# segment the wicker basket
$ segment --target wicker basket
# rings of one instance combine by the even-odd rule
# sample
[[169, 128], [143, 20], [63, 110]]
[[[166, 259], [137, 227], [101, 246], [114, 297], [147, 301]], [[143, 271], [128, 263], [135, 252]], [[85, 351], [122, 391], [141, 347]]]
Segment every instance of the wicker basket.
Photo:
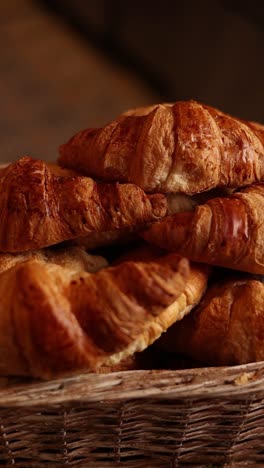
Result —
[[163, 467], [194, 466], [199, 467], [264, 465], [264, 362], [234, 367], [214, 368], [174, 371], [129, 371], [110, 374], [86, 374], [49, 382], [21, 382], [2, 379], [0, 393], [1, 440], [0, 453], [0, 465], [12, 464], [23, 468], [48, 466], [109, 467]]

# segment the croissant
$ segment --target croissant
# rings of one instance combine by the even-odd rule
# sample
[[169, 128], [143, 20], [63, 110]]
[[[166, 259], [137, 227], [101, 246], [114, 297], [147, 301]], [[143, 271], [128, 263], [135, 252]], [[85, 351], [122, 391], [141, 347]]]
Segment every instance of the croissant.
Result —
[[37, 249], [55, 244], [65, 240], [74, 239], [92, 232], [108, 231], [142, 225], [148, 222], [153, 221], [166, 214], [167, 204], [165, 196], [157, 194], [148, 196], [139, 188], [131, 184], [98, 184], [89, 178], [85, 177], [55, 175], [42, 161], [25, 157], [1, 170], [0, 175], [1, 194], [0, 199], [0, 251], [16, 252]]
[[49, 248], [32, 251], [28, 251], [21, 253], [11, 254], [13, 253], [0, 253], [0, 274], [6, 271], [20, 263], [30, 260], [35, 260], [39, 263], [53, 263], [69, 269], [73, 272], [78, 273], [85, 271], [93, 273], [108, 266], [107, 260], [101, 256], [87, 253], [83, 247], [79, 246], [72, 246], [68, 247], [56, 246], [56, 248]]
[[174, 325], [163, 335], [157, 344], [160, 348], [184, 354], [194, 359], [200, 363], [214, 365], [233, 365], [264, 360], [264, 285], [261, 281], [254, 279], [244, 279], [238, 278], [226, 281], [221, 284], [216, 284], [209, 288], [201, 302], [195, 310], [180, 322]]
[[[103, 232], [91, 232], [84, 237], [74, 239], [73, 244], [83, 246], [87, 249], [92, 249], [112, 245], [125, 245], [140, 239], [139, 234], [142, 230], [145, 227], [141, 225], [135, 226], [134, 225], [126, 228]], [[166, 194], [167, 210], [168, 214], [184, 211], [189, 211], [194, 209], [200, 201], [200, 195], [192, 197], [180, 194]], [[207, 192], [208, 196], [212, 197], [211, 191]]]
[[211, 107], [192, 101], [181, 101], [171, 104], [164, 104], [138, 109], [125, 113], [105, 127], [97, 129], [87, 129], [76, 134], [67, 143], [60, 146], [59, 165], [75, 169], [87, 175], [107, 181], [133, 182], [147, 192], [176, 193], [194, 194], [217, 187], [240, 187], [264, 180], [264, 125], [239, 120]]
[[263, 221], [264, 205], [264, 184], [256, 184], [234, 193], [229, 197], [223, 198], [221, 197], [209, 200], [206, 204], [197, 206], [193, 212], [180, 213], [168, 216], [142, 233], [144, 239], [162, 248], [179, 253], [194, 261], [211, 264], [258, 274], [264, 274], [264, 225]]
[[21, 375], [45, 378], [86, 369], [94, 369], [101, 365], [113, 366], [135, 352], [142, 350], [159, 337], [164, 330], [188, 311], [179, 310], [177, 300], [183, 292], [190, 277], [189, 261], [171, 253], [150, 262], [125, 262], [113, 267], [104, 268], [95, 273], [79, 272], [55, 264], [36, 260], [27, 260], [8, 269], [1, 274], [0, 287], [0, 354], [6, 358], [0, 361], [0, 374]]

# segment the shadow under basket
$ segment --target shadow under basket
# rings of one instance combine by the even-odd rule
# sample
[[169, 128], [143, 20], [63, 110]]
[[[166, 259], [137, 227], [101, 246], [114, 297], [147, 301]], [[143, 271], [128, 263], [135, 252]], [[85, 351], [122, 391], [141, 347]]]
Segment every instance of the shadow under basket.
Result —
[[264, 362], [232, 367], [194, 369], [171, 371], [129, 371], [106, 374], [85, 374], [47, 382], [25, 381], [14, 379], [1, 379], [0, 396], [0, 465], [13, 465], [26, 468], [48, 466], [99, 467], [174, 467], [178, 466], [217, 467], [259, 465], [264, 466]]

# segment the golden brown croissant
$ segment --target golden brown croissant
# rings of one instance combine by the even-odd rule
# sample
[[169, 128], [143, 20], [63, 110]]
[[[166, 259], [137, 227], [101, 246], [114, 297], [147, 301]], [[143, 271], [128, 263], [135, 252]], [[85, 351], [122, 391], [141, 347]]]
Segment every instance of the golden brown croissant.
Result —
[[[72, 243], [83, 246], [87, 249], [92, 249], [104, 246], [126, 244], [133, 242], [139, 239], [139, 234], [145, 226], [139, 225], [126, 228], [103, 232], [91, 232], [85, 236], [74, 240]], [[169, 214], [184, 211], [190, 211], [194, 209], [201, 200], [203, 194], [192, 197], [181, 194], [166, 194], [167, 206], [167, 213]], [[207, 192], [209, 198], [212, 198], [212, 191]]]
[[175, 304], [183, 292], [190, 273], [188, 261], [174, 254], [170, 254], [149, 262], [126, 262], [114, 267], [105, 268], [96, 273], [78, 272], [54, 264], [36, 260], [31, 260], [20, 263], [1, 274], [0, 283], [0, 354], [6, 358], [0, 360], [0, 374], [19, 375], [26, 375], [45, 378], [60, 373], [67, 373], [87, 369], [93, 369], [100, 365], [112, 366], [137, 351], [142, 350], [159, 337], [164, 330], [185, 313]]
[[215, 187], [238, 187], [264, 180], [264, 125], [241, 121], [217, 110], [194, 101], [181, 101], [173, 104], [164, 104], [133, 110], [124, 114], [104, 128], [84, 130], [78, 133], [59, 149], [60, 153], [59, 162], [63, 166], [76, 169], [87, 175], [109, 181], [133, 182], [147, 192], [165, 192], [193, 194], [208, 190]]
[[202, 301], [195, 310], [181, 321], [174, 325], [162, 336], [157, 345], [163, 349], [185, 354], [201, 363], [216, 365], [232, 365], [264, 360], [264, 284], [260, 281], [252, 279], [240, 279], [224, 281], [221, 285], [217, 284], [208, 289]]
[[[48, 169], [53, 175], [58, 176], [68, 177], [81, 176], [77, 172], [71, 169], [63, 168], [53, 162], [45, 162], [45, 164]], [[10, 165], [7, 163], [0, 165], [0, 175], [3, 170], [4, 169]]]
[[174, 251], [194, 261], [206, 263], [259, 274], [264, 274], [264, 225], [263, 221], [264, 205], [264, 184], [256, 184], [237, 192], [226, 198], [217, 198], [209, 200], [206, 204], [198, 206], [193, 212], [179, 213], [165, 218], [145, 231], [142, 235], [146, 240], [167, 250]]
[[108, 266], [107, 260], [101, 256], [97, 255], [92, 255], [86, 252], [84, 248], [80, 246], [72, 246], [68, 247], [56, 246], [56, 248], [49, 248], [32, 251], [28, 251], [23, 253], [18, 253], [14, 254], [10, 253], [0, 253], [0, 274], [20, 263], [30, 260], [36, 260], [40, 263], [53, 263], [61, 266], [65, 268], [69, 268], [71, 271], [76, 273], [85, 271], [93, 273]]
[[166, 214], [167, 206], [165, 197], [159, 194], [148, 196], [139, 188], [131, 184], [98, 184], [91, 179], [86, 177], [59, 176], [54, 174], [42, 161], [25, 157], [1, 170], [0, 175], [1, 194], [0, 199], [0, 251], [16, 252], [36, 249], [83, 236], [90, 232], [95, 232], [112, 230], [140, 225], [154, 220]]

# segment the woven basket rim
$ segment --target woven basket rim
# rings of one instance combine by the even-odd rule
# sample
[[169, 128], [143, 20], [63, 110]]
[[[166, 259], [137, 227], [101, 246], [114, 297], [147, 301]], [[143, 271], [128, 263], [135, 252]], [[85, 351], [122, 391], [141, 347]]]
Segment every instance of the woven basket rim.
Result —
[[0, 407], [29, 407], [61, 404], [110, 401], [151, 398], [162, 399], [200, 399], [223, 398], [245, 398], [264, 393], [264, 361], [261, 362], [229, 367], [219, 367], [178, 370], [147, 370], [125, 371], [106, 374], [96, 374], [88, 373], [44, 382], [21, 379], [10, 379], [6, 378], [0, 379]]

